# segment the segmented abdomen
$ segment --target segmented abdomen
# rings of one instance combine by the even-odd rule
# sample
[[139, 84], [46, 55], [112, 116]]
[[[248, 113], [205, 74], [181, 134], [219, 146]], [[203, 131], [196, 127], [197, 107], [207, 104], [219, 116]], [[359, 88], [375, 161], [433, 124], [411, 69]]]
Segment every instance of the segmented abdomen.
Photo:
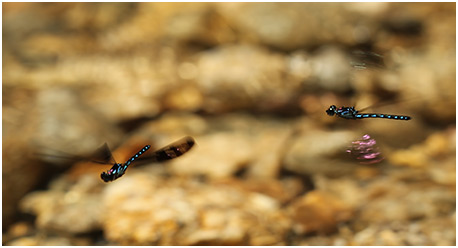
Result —
[[357, 114], [356, 113], [355, 118], [383, 118], [399, 120], [409, 120], [412, 118], [408, 116], [398, 115], [385, 114], [371, 113], [365, 113], [363, 114]]
[[143, 149], [138, 152], [128, 160], [126, 161], [125, 165], [128, 166], [136, 159], [145, 152], [149, 149], [150, 149], [151, 146], [150, 145], [146, 145]]

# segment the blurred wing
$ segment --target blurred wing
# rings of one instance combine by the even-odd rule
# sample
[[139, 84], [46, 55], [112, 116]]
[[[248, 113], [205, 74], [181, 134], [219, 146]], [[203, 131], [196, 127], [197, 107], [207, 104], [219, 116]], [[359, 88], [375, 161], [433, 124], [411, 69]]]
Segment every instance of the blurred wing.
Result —
[[364, 111], [372, 108], [375, 107], [379, 108], [379, 107], [391, 105], [401, 102], [404, 102], [408, 100], [390, 99], [392, 100], [379, 101], [371, 105], [361, 109], [358, 109], [359, 112], [363, 112]]
[[115, 164], [116, 162], [112, 155], [111, 151], [108, 146], [107, 143], [104, 143], [101, 147], [96, 150], [93, 154], [89, 156], [90, 160], [90, 161], [98, 163], [107, 164]]
[[149, 154], [146, 154], [140, 158], [136, 159], [136, 165], [139, 165], [148, 163], [159, 162], [168, 160], [176, 158], [182, 155], [190, 150], [194, 146], [195, 142], [193, 138], [189, 136], [187, 136], [168, 145], [164, 147]]
[[[41, 158], [54, 158], [71, 161], [88, 161], [101, 164], [112, 164], [116, 163], [107, 144], [106, 143], [99, 148], [91, 155], [87, 157], [70, 154], [61, 151], [53, 150], [54, 154], [42, 153], [35, 153], [34, 155]], [[52, 150], [50, 149], [48, 148], [48, 150]]]
[[384, 63], [384, 58], [382, 55], [369, 51], [354, 50], [351, 55], [351, 59], [350, 63], [354, 68], [359, 69], [377, 68], [382, 69], [386, 68], [385, 61]]

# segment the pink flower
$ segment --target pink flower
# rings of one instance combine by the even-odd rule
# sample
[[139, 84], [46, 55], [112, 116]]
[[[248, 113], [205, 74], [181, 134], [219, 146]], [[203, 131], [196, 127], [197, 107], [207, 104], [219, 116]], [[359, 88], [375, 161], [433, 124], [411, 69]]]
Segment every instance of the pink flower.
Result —
[[376, 145], [376, 140], [371, 138], [369, 134], [364, 134], [360, 140], [353, 141], [351, 146], [345, 151], [351, 155], [351, 156], [359, 160], [361, 160], [360, 163], [365, 164], [372, 164], [381, 162], [384, 158], [381, 155], [377, 146]]

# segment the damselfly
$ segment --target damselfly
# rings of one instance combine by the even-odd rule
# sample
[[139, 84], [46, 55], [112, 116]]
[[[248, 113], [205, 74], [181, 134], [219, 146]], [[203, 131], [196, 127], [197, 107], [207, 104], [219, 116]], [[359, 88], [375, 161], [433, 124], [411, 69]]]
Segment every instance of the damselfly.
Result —
[[411, 117], [403, 115], [386, 114], [372, 113], [358, 113], [360, 112], [354, 108], [356, 107], [347, 107], [343, 106], [339, 108], [338, 109], [335, 105], [331, 105], [326, 111], [326, 112], [329, 116], [333, 116], [335, 115], [342, 118], [347, 119], [352, 119], [375, 118], [384, 118], [398, 120], [409, 120], [412, 118]]
[[124, 163], [117, 163], [113, 157], [111, 151], [106, 143], [90, 156], [88, 158], [79, 156], [59, 156], [47, 154], [37, 154], [39, 155], [57, 158], [84, 161], [82, 160], [103, 164], [113, 164], [112, 168], [105, 172], [102, 172], [100, 176], [103, 181], [108, 182], [115, 180], [124, 175], [128, 167], [135, 161], [136, 164], [143, 164], [147, 163], [160, 162], [176, 158], [182, 155], [188, 151], [194, 146], [195, 142], [192, 137], [187, 136], [153, 152], [146, 153], [151, 147], [150, 145], [146, 145], [139, 151]]
[[141, 161], [145, 163], [159, 162], [169, 160], [178, 157], [182, 155], [191, 149], [195, 142], [193, 138], [188, 136], [183, 138], [168, 145], [150, 154], [145, 155], [141, 158], [138, 157], [146, 152], [150, 147], [150, 145], [146, 145], [143, 149], [138, 152], [123, 164], [115, 162], [112, 168], [106, 172], [102, 172], [101, 177], [105, 182], [109, 182], [115, 180], [125, 174], [125, 172], [130, 164], [136, 160]]

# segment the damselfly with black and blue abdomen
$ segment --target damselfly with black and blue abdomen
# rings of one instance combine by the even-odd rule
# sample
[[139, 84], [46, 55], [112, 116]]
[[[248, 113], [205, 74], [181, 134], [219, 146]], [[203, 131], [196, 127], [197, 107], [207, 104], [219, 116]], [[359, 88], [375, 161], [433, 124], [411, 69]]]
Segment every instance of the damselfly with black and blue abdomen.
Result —
[[398, 120], [409, 120], [412, 118], [411, 117], [403, 115], [386, 114], [372, 113], [358, 113], [360, 112], [354, 108], [356, 107], [347, 107], [343, 106], [339, 108], [338, 109], [335, 105], [331, 105], [326, 111], [328, 115], [332, 116], [337, 115], [335, 116], [340, 117], [346, 119], [352, 119], [357, 120], [355, 119], [372, 118], [384, 118]]
[[182, 155], [191, 149], [195, 142], [193, 138], [188, 136], [172, 143], [150, 154], [146, 155], [139, 159], [139, 156], [146, 152], [150, 147], [150, 145], [146, 145], [143, 149], [138, 152], [123, 164], [118, 163], [114, 163], [112, 168], [106, 172], [102, 172], [101, 177], [105, 182], [109, 182], [115, 180], [123, 175], [127, 169], [130, 164], [136, 160], [145, 163], [159, 162], [169, 160], [178, 157]]
[[47, 154], [38, 154], [36, 155], [79, 161], [83, 161], [83, 160], [101, 164], [113, 164], [112, 168], [105, 172], [102, 172], [100, 176], [103, 181], [108, 182], [113, 181], [124, 175], [128, 167], [135, 161], [137, 165], [156, 162], [160, 162], [176, 158], [182, 155], [191, 149], [195, 143], [194, 138], [187, 136], [168, 145], [156, 151], [145, 154], [151, 147], [150, 145], [146, 145], [139, 151], [124, 163], [117, 163], [113, 157], [111, 151], [106, 143], [90, 156], [87, 158], [79, 156], [70, 155], [64, 156], [59, 156]]

